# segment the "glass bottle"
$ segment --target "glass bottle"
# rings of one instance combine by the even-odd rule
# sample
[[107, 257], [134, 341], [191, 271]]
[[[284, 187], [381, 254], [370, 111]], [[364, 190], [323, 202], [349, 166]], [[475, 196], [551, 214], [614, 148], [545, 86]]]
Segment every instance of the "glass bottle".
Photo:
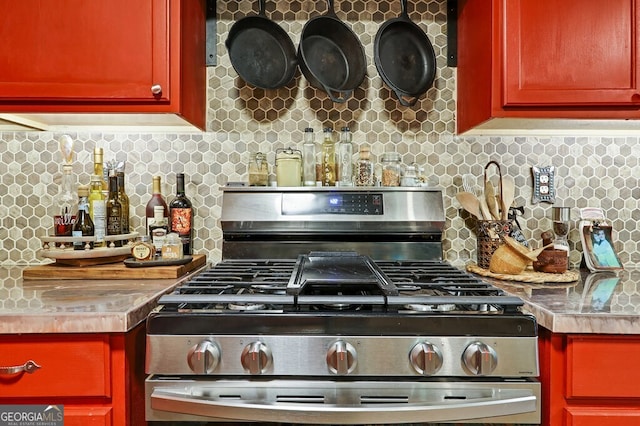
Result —
[[103, 148], [95, 147], [93, 155], [93, 165], [94, 169], [93, 174], [99, 176], [101, 181], [101, 187], [104, 192], [108, 191], [108, 176], [105, 175], [104, 166], [104, 153]]
[[335, 186], [336, 179], [335, 148], [335, 143], [333, 139], [333, 130], [328, 127], [324, 129], [324, 134], [321, 152], [322, 152], [322, 186]]
[[401, 179], [401, 186], [406, 187], [413, 187], [418, 186], [418, 177], [416, 167], [415, 165], [407, 165]]
[[54, 212], [54, 236], [71, 236], [75, 219], [75, 214], [77, 211], [77, 193], [74, 193], [74, 189], [72, 169], [72, 165], [66, 163], [63, 167], [62, 179], [58, 194], [53, 198]]
[[191, 201], [187, 197], [185, 193], [185, 176], [183, 172], [176, 175], [176, 195], [169, 205], [170, 211], [169, 218], [169, 232], [177, 234], [181, 241], [182, 245], [182, 253], [186, 255], [192, 255], [193, 227], [193, 210]]
[[177, 233], [168, 233], [163, 244], [161, 253], [162, 259], [175, 260], [182, 259], [184, 254], [183, 251], [183, 245], [179, 236]]
[[359, 154], [359, 158], [356, 165], [355, 184], [357, 186], [374, 186], [374, 165], [371, 159], [370, 147], [365, 145], [360, 147]]
[[301, 151], [290, 148], [281, 148], [276, 150], [276, 179], [278, 187], [297, 187], [301, 186], [302, 170], [302, 155]]
[[156, 256], [161, 257], [162, 249], [165, 240], [168, 233], [168, 229], [167, 220], [165, 217], [165, 211], [163, 206], [158, 205], [154, 207], [154, 217], [148, 228], [149, 235], [151, 242], [155, 247], [156, 251]]
[[130, 231], [130, 205], [129, 198], [125, 190], [125, 175], [123, 171], [116, 172], [118, 191], [118, 199], [121, 205], [122, 211], [122, 233], [127, 235]]
[[[107, 235], [119, 235], [123, 234], [122, 229], [122, 207], [118, 198], [118, 189], [117, 178], [114, 174], [109, 177], [109, 193], [106, 205], [106, 214], [107, 212], [106, 223]], [[112, 244], [116, 247], [122, 247], [122, 240], [115, 240], [108, 244]]]
[[303, 164], [303, 180], [304, 186], [316, 186], [316, 147], [314, 137], [314, 133], [312, 128], [305, 128], [304, 134], [303, 151], [303, 156], [302, 160]]
[[381, 185], [388, 187], [395, 187], [400, 186], [401, 178], [401, 169], [400, 154], [393, 152], [388, 152], [383, 154], [382, 159], [382, 168]]
[[[89, 187], [85, 185], [80, 185], [78, 188], [78, 210], [75, 223], [73, 228], [72, 235], [74, 237], [85, 237], [94, 236], [95, 230], [94, 225], [91, 219], [89, 211], [89, 204], [88, 200], [89, 192]], [[92, 249], [94, 245], [93, 241], [86, 242], [74, 240], [73, 245], [74, 250], [79, 250]]]
[[250, 186], [268, 186], [268, 165], [266, 155], [260, 152], [250, 154], [250, 160], [248, 169], [249, 181]]
[[341, 132], [340, 141], [338, 145], [339, 171], [339, 186], [353, 186], [353, 153], [352, 136], [349, 127], [342, 127]]
[[145, 211], [145, 233], [146, 231], [148, 234], [149, 226], [153, 221], [154, 219], [154, 206], [162, 206], [164, 210], [164, 217], [168, 217], [169, 210], [165, 200], [161, 192], [161, 176], [154, 176], [153, 179], [152, 189], [152, 193], [151, 197], [146, 206]]
[[101, 247], [105, 246], [106, 224], [106, 200], [102, 188], [102, 178], [97, 175], [92, 175], [90, 182], [90, 191], [88, 200], [89, 204], [89, 211], [94, 227], [95, 238], [94, 247]]

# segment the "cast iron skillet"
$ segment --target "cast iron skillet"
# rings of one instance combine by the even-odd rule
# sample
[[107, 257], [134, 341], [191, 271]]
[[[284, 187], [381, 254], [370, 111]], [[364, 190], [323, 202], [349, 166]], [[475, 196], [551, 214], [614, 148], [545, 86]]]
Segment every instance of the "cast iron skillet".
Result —
[[366, 60], [363, 47], [355, 33], [339, 19], [335, 13], [333, 0], [327, 0], [328, 10], [325, 15], [315, 17], [308, 21], [303, 28], [298, 49], [298, 58], [301, 71], [310, 84], [314, 87], [325, 91], [334, 103], [344, 103], [362, 82], [366, 74]]
[[395, 94], [402, 106], [414, 106], [421, 95], [425, 93], [432, 85], [435, 77], [436, 67], [436, 61], [434, 49], [428, 37], [409, 17], [407, 11], [407, 0], [401, 0], [402, 12], [400, 16], [384, 23], [377, 32], [374, 44], [374, 58], [376, 67], [383, 81]]
[[266, 17], [265, 10], [265, 0], [259, 0], [259, 14], [245, 17], [239, 20], [231, 27], [225, 44], [229, 53], [231, 62], [238, 75], [249, 84], [264, 89], [274, 89], [287, 85], [295, 75], [297, 66], [297, 60], [295, 46], [286, 32], [277, 24]]

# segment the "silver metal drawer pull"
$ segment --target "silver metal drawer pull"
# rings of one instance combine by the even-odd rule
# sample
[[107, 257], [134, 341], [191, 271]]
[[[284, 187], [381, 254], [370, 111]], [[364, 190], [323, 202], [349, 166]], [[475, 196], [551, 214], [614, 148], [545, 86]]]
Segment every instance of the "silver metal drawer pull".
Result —
[[19, 374], [24, 372], [29, 373], [34, 373], [38, 369], [42, 367], [35, 362], [30, 360], [21, 365], [8, 367], [0, 367], [0, 375], [14, 375]]

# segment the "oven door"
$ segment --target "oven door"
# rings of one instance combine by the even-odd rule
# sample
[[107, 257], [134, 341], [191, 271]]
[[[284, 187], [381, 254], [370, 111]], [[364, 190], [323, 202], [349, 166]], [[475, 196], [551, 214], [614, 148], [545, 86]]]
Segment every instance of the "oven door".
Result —
[[436, 381], [338, 381], [316, 380], [199, 380], [162, 376], [150, 376], [146, 383], [146, 417], [148, 421], [208, 421], [277, 422], [305, 424], [380, 424], [448, 422], [463, 423], [501, 423], [540, 424], [541, 411], [540, 383], [531, 379], [497, 381], [493, 380], [463, 381], [440, 380]]

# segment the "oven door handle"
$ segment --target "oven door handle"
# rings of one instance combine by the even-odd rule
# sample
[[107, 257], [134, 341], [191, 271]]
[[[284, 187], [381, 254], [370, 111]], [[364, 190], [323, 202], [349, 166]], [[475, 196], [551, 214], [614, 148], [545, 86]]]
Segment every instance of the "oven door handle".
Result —
[[515, 415], [537, 411], [537, 397], [530, 390], [521, 390], [503, 389], [495, 392], [494, 397], [477, 401], [470, 401], [439, 404], [389, 404], [347, 405], [296, 403], [266, 403], [238, 401], [214, 400], [169, 390], [155, 388], [151, 394], [150, 401], [152, 409], [167, 412], [178, 413], [238, 421], [255, 421], [334, 424], [338, 418], [342, 424], [365, 423], [380, 423], [456, 421], [480, 420], [492, 417]]

